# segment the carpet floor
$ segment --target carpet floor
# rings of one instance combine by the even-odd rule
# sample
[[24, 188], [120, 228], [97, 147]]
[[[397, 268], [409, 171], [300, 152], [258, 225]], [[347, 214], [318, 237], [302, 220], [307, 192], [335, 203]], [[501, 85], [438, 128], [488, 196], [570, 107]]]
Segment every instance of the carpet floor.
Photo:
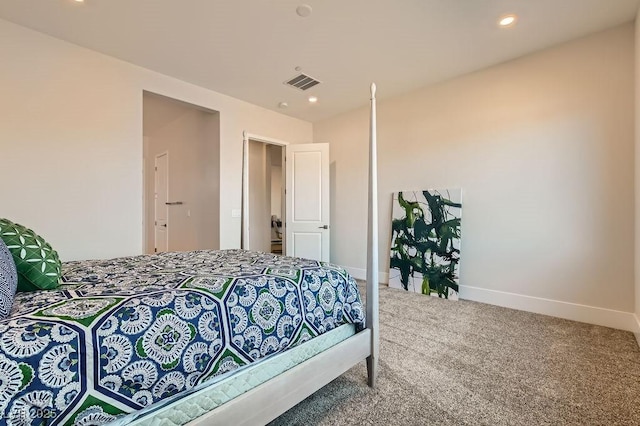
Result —
[[272, 422], [273, 426], [312, 425], [640, 425], [640, 353], [633, 333], [468, 301], [449, 301], [405, 292], [383, 286], [380, 290], [380, 374], [376, 389], [367, 388], [365, 363], [361, 363]]

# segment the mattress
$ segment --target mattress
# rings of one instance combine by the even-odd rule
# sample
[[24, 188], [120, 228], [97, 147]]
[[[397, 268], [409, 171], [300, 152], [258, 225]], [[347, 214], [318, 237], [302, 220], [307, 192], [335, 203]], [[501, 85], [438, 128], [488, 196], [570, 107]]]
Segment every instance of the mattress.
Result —
[[199, 417], [213, 410], [231, 400], [279, 375], [354, 335], [356, 331], [354, 324], [345, 324], [335, 329], [285, 352], [266, 359], [237, 373], [228, 375], [216, 383], [206, 385], [190, 394], [156, 407], [132, 414], [117, 421], [113, 426], [129, 425], [142, 426], [175, 426], [182, 425]]
[[256, 362], [288, 350], [347, 323], [363, 328], [364, 313], [355, 281], [341, 268], [327, 263], [239, 250], [169, 253], [95, 261], [71, 262], [63, 265], [63, 285], [55, 290], [17, 294], [11, 316], [0, 322], [0, 424], [28, 424], [45, 420], [49, 424], [106, 424], [120, 417], [176, 396], [181, 396], [232, 371], [246, 368]]

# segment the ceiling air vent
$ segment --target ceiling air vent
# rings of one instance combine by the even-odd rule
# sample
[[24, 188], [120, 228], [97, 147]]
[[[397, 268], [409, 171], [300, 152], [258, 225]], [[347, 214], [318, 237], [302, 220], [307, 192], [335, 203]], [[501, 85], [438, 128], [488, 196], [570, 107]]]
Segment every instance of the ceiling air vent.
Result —
[[321, 82], [307, 75], [303, 74], [299, 74], [285, 82], [285, 84], [303, 91], [307, 90], [315, 86]]

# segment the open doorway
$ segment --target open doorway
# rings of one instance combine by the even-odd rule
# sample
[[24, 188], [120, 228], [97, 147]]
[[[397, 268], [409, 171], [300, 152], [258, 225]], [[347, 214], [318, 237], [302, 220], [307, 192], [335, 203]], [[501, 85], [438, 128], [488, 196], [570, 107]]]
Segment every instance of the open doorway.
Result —
[[284, 179], [283, 160], [284, 153], [283, 146], [250, 139], [248, 145], [248, 171], [249, 223], [249, 246], [253, 250], [277, 254], [282, 254], [285, 243], [285, 236], [283, 224]]
[[220, 183], [219, 159], [220, 143], [220, 121], [218, 112], [149, 92], [143, 92], [143, 137], [144, 231], [145, 253], [172, 251], [186, 251], [219, 248], [219, 205]]
[[249, 250], [272, 251], [267, 245], [272, 223], [264, 223], [270, 212], [266, 207], [267, 203], [265, 199], [271, 184], [271, 175], [266, 173], [267, 164], [275, 167], [275, 163], [267, 163], [267, 147], [273, 145], [280, 147], [280, 151], [274, 151], [281, 159], [282, 197], [281, 205], [282, 223], [282, 251], [285, 255], [305, 258], [328, 262], [330, 258], [330, 222], [329, 143], [292, 144], [243, 132], [242, 222], [241, 247]]

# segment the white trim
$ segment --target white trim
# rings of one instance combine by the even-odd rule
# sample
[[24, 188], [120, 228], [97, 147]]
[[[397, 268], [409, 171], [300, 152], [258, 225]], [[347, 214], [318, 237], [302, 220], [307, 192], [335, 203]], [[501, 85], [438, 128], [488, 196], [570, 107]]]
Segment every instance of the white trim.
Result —
[[[262, 143], [285, 147], [290, 143], [284, 141], [243, 131], [243, 150], [242, 173], [241, 230], [241, 248], [246, 250], [250, 249], [249, 244], [249, 236], [250, 232], [249, 221], [249, 140]], [[283, 254], [286, 247], [286, 237], [283, 240]], [[284, 176], [284, 168], [283, 170], [283, 178]]]
[[[366, 269], [362, 268], [358, 268], [345, 266], [341, 266], [355, 279], [362, 280], [366, 280]], [[379, 271], [379, 281], [384, 284], [388, 283], [388, 272]]]
[[640, 323], [633, 313], [567, 302], [500, 291], [460, 285], [460, 298], [504, 307], [552, 316], [576, 321], [598, 325], [639, 333], [640, 329]]
[[[640, 317], [633, 313], [549, 299], [475, 287], [460, 285], [460, 299], [473, 301], [541, 314], [629, 331], [633, 332], [640, 347]], [[354, 278], [360, 280], [366, 280], [366, 269], [344, 266], [342, 267]], [[380, 283], [388, 283], [388, 272], [380, 272]]]
[[269, 144], [284, 146], [291, 144], [288, 142], [268, 137], [254, 134], [244, 131], [243, 134], [244, 138], [246, 139]]
[[249, 155], [249, 139], [248, 134], [245, 130], [243, 133], [243, 149], [242, 172], [242, 187], [241, 210], [241, 248], [248, 251], [249, 245], [249, 181], [248, 183], [249, 175], [248, 161]]

